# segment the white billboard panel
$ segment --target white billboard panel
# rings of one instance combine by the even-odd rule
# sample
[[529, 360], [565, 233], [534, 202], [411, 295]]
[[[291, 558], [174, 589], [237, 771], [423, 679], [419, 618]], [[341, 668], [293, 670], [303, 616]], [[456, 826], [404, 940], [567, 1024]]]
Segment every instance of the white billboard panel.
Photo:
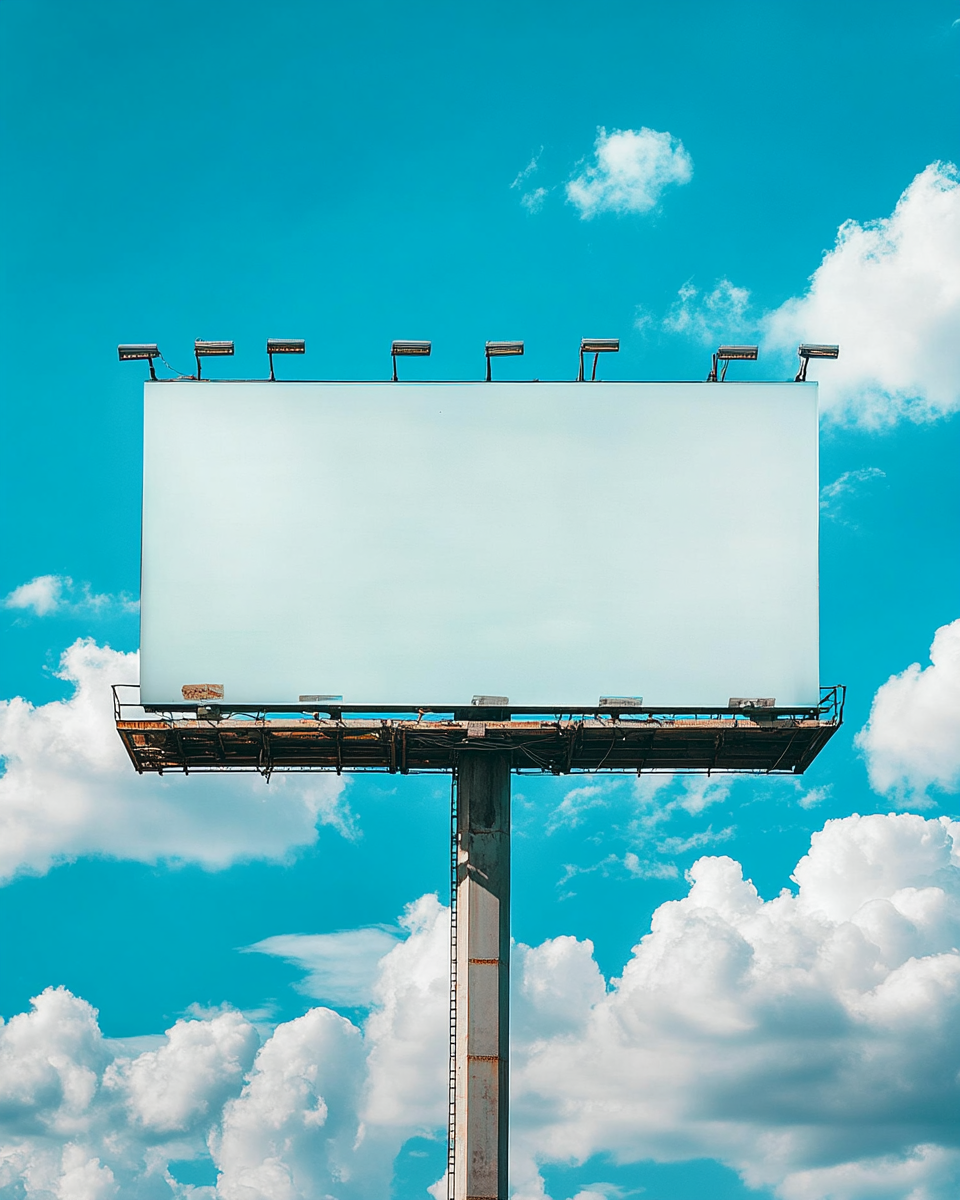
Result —
[[723, 706], [731, 696], [773, 697], [780, 706], [818, 702], [818, 461], [816, 384], [546, 383], [355, 384], [183, 382], [146, 383], [142, 585], [142, 701], [149, 705], [183, 703], [185, 685], [222, 684], [225, 705], [287, 705], [309, 695], [341, 695], [346, 705], [469, 705], [474, 694], [506, 695], [512, 705], [591, 706], [602, 696], [642, 696], [647, 706]]

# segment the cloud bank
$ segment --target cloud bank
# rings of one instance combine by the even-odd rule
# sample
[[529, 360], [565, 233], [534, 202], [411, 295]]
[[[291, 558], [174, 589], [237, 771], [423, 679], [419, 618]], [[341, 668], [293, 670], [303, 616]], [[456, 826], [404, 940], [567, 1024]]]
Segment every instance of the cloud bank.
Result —
[[960, 787], [960, 619], [937, 630], [930, 651], [930, 665], [924, 668], [916, 662], [891, 678], [876, 692], [867, 724], [857, 736], [856, 743], [865, 755], [872, 788], [883, 794], [917, 799], [934, 787], [955, 793]]
[[[769, 1186], [783, 1200], [952, 1200], [960, 1186], [960, 889], [959, 822], [895, 813], [828, 821], [793, 872], [797, 889], [765, 902], [730, 857], [701, 857], [690, 870], [688, 896], [660, 906], [618, 979], [603, 980], [589, 942], [563, 936], [514, 952], [513, 1177], [517, 1197], [543, 1200], [542, 1164], [579, 1162], [601, 1153], [621, 1162], [712, 1157], [730, 1164], [751, 1186]], [[409, 908], [402, 920], [408, 936], [381, 959], [370, 998], [374, 1010], [361, 1028], [323, 1007], [279, 1026], [258, 1050], [254, 1029], [237, 1012], [177, 1023], [153, 1048], [137, 1053], [101, 1037], [92, 1008], [63, 990], [48, 990], [0, 1031], [0, 1185], [28, 1199], [193, 1196], [199, 1200], [301, 1200], [322, 1195], [358, 1200], [386, 1195], [394, 1155], [414, 1133], [439, 1138], [444, 1124], [448, 911], [428, 895]], [[220, 1174], [216, 1186], [192, 1189], [178, 1183], [169, 1163], [209, 1155]]]
[[653, 209], [668, 186], [686, 184], [692, 179], [693, 162], [681, 142], [670, 134], [643, 127], [638, 130], [613, 130], [610, 134], [601, 126], [595, 144], [593, 162], [588, 164], [566, 184], [566, 199], [579, 210], [582, 219], [589, 219], [600, 213], [644, 213]]
[[20, 697], [0, 702], [0, 760], [5, 768], [0, 778], [0, 881], [21, 871], [44, 872], [56, 863], [92, 853], [146, 862], [172, 859], [198, 863], [214, 870], [248, 858], [282, 860], [296, 848], [316, 841], [318, 824], [330, 824], [349, 837], [354, 830], [341, 779], [325, 775], [274, 776], [269, 786], [258, 775], [137, 776], [118, 738], [113, 719], [111, 684], [138, 679], [138, 658], [80, 638], [62, 654], [59, 677], [74, 686], [71, 698], [36, 707]]
[[[255, 1028], [238, 1012], [226, 1011], [204, 1019], [178, 1021], [152, 1048], [137, 1053], [127, 1043], [103, 1038], [92, 1006], [62, 988], [49, 988], [33, 1001], [31, 1010], [0, 1026], [0, 1194], [31, 1200], [153, 1200], [192, 1197], [196, 1200], [312, 1200], [324, 1196], [360, 1200], [388, 1195], [393, 1161], [404, 1140], [416, 1132], [431, 1135], [442, 1121], [445, 1096], [448, 913], [429, 895], [410, 907], [401, 921], [409, 938], [382, 957], [370, 996], [377, 1009], [362, 1029], [328, 1008], [313, 1008], [302, 1017], [279, 1025], [261, 1046]], [[192, 1187], [177, 1180], [177, 1163], [204, 1160], [219, 1173], [216, 1187]]]

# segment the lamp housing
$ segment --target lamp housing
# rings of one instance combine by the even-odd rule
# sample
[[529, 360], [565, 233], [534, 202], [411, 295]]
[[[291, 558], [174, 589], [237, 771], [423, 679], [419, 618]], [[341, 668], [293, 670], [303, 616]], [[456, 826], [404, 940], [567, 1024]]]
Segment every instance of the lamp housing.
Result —
[[119, 361], [138, 360], [148, 360], [161, 356], [157, 344], [122, 344], [117, 347]]
[[591, 376], [591, 381], [595, 381], [599, 354], [609, 352], [619, 352], [620, 346], [620, 338], [581, 338], [579, 365], [578, 382], [582, 382], [585, 378], [584, 367], [584, 355], [591, 353], [595, 356]]
[[[721, 345], [713, 355], [711, 369], [706, 381], [711, 382], [724, 381], [730, 361], [753, 361], [758, 359], [758, 345]], [[723, 365], [718, 377], [718, 366], [721, 362]]]
[[195, 355], [197, 366], [197, 380], [201, 380], [201, 358], [206, 357], [232, 356], [234, 352], [234, 341], [212, 341], [197, 339], [195, 343]]
[[153, 360], [161, 355], [157, 344], [121, 344], [117, 347], [119, 361], [148, 360], [151, 380], [157, 381], [157, 377]]
[[805, 382], [808, 364], [810, 359], [837, 359], [839, 355], [839, 345], [815, 344], [800, 344], [797, 352], [800, 359], [800, 366], [794, 382]]

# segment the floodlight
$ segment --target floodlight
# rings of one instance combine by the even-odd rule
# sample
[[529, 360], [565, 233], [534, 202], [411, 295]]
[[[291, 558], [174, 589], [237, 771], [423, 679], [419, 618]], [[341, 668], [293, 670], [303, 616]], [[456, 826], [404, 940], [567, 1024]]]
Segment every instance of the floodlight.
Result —
[[639, 708], [643, 706], [643, 696], [601, 696], [599, 699], [599, 708], [613, 708], [617, 709], [626, 708]]
[[197, 363], [197, 379], [201, 379], [201, 358], [211, 356], [232, 356], [234, 352], [234, 341], [206, 341], [197, 339], [195, 343], [195, 355]]
[[839, 355], [839, 345], [808, 344], [801, 344], [798, 348], [798, 355], [800, 359], [800, 367], [794, 382], [802, 382], [806, 380], [808, 362], [810, 358], [831, 359], [837, 359]]
[[584, 381], [584, 355], [591, 353], [595, 356], [591, 376], [591, 381], [595, 381], [599, 354], [605, 352], [619, 352], [620, 344], [619, 339], [589, 338], [581, 339], [578, 382]]
[[266, 346], [270, 364], [270, 380], [275, 381], [273, 354], [305, 354], [305, 341], [301, 339], [290, 339], [268, 338]]
[[758, 359], [758, 346], [727, 345], [719, 347], [718, 351], [712, 356], [712, 365], [710, 373], [707, 378], [708, 382], [718, 382], [718, 363], [724, 363], [719, 376], [719, 381], [724, 381], [730, 361], [752, 361]]
[[728, 701], [728, 709], [769, 708], [775, 707], [775, 698], [771, 697], [730, 697]]
[[486, 365], [486, 381], [491, 381], [491, 358], [495, 357], [524, 355], [524, 341], [489, 341], [485, 343]]
[[472, 698], [472, 706], [481, 707], [507, 707], [509, 704], [509, 698], [505, 696], [489, 695], [474, 695]]
[[400, 356], [414, 356], [419, 357], [430, 356], [432, 345], [431, 341], [413, 340], [393, 340], [391, 347], [391, 353], [393, 369], [392, 381], [398, 381], [396, 358]]
[[157, 380], [153, 359], [161, 356], [157, 344], [120, 344], [118, 348], [118, 357], [120, 361], [139, 360], [148, 360], [151, 380]]

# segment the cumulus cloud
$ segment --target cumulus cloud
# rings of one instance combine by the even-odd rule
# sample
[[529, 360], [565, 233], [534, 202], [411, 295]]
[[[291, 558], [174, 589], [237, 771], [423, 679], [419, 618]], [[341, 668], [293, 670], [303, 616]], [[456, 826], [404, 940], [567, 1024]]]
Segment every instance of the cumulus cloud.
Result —
[[360, 1126], [356, 1109], [364, 1062], [361, 1032], [350, 1022], [329, 1009], [317, 1008], [297, 1019], [279, 1026], [257, 1055], [253, 1073], [239, 1096], [225, 1104], [222, 1124], [211, 1132], [210, 1149], [220, 1173], [215, 1194], [230, 1200], [290, 1200], [327, 1195], [333, 1190], [341, 1197], [358, 1197], [370, 1194], [362, 1185], [365, 1175], [373, 1175], [373, 1187], [384, 1182], [356, 1152]]
[[[513, 1177], [517, 1197], [545, 1200], [542, 1164], [581, 1162], [600, 1154], [619, 1162], [713, 1157], [735, 1168], [749, 1186], [770, 1188], [783, 1200], [952, 1200], [960, 1186], [956, 1114], [960, 1100], [960, 823], [894, 813], [827, 821], [794, 871], [795, 888], [765, 902], [730, 857], [701, 857], [688, 873], [689, 894], [659, 907], [617, 979], [603, 979], [590, 942], [566, 935], [514, 950]], [[178, 1023], [152, 1048], [138, 1054], [101, 1036], [93, 1009], [62, 989], [49, 990], [0, 1030], [0, 1185], [29, 1200], [70, 1196], [193, 1196], [198, 1200], [299, 1200], [324, 1195], [363, 1200], [387, 1193], [393, 1158], [409, 1135], [441, 1136], [445, 1117], [448, 913], [433, 895], [412, 904], [400, 922], [408, 935], [382, 958], [373, 990], [374, 1010], [361, 1028], [324, 1007], [279, 1026], [257, 1051], [253, 1028], [236, 1012]], [[219, 1172], [217, 1186], [190, 1191], [170, 1176], [169, 1162], [208, 1154]], [[605, 1185], [585, 1189], [607, 1197]]]
[[93, 853], [147, 862], [169, 859], [192, 861], [214, 869], [249, 858], [284, 859], [294, 848], [315, 842], [318, 824], [330, 824], [349, 837], [353, 835], [352, 817], [344, 799], [343, 780], [324, 775], [275, 775], [268, 786], [258, 775], [137, 776], [115, 731], [110, 684], [138, 679], [137, 658], [81, 638], [62, 654], [59, 677], [74, 687], [69, 699], [36, 706], [21, 698], [0, 701], [0, 759], [5, 767], [0, 779], [0, 879], [8, 879], [19, 871], [43, 872], [55, 863]]
[[[960, 411], [960, 279], [960, 181], [953, 164], [936, 162], [919, 174], [902, 194], [891, 216], [862, 223], [850, 219], [840, 227], [835, 244], [812, 276], [806, 294], [789, 300], [764, 320], [766, 350], [791, 354], [799, 342], [828, 342], [841, 344], [841, 359], [823, 366], [822, 405], [838, 419], [870, 426], [884, 426], [904, 417], [921, 422]], [[815, 364], [811, 364], [810, 379], [817, 375]]]
[[104, 1075], [104, 1086], [124, 1092], [128, 1111], [135, 1125], [160, 1134], [185, 1133], [209, 1120], [243, 1084], [245, 1073], [251, 1067], [258, 1042], [254, 1029], [239, 1013], [228, 1011], [208, 1020], [180, 1020], [166, 1032], [164, 1043], [155, 1050], [144, 1052], [131, 1061], [120, 1059], [110, 1064]]
[[410, 935], [384, 958], [374, 990], [375, 1008], [365, 1025], [370, 1047], [363, 1113], [368, 1128], [390, 1133], [397, 1148], [412, 1133], [434, 1135], [445, 1123], [448, 1058], [449, 980], [449, 909], [441, 905], [436, 895], [426, 895], [408, 907], [400, 923]]
[[[62, 988], [49, 988], [32, 1002], [32, 1010], [0, 1025], [0, 1194], [31, 1200], [89, 1200], [117, 1196], [139, 1200], [179, 1197], [205, 1200], [308, 1200], [331, 1195], [343, 1200], [373, 1200], [388, 1193], [393, 1161], [404, 1141], [416, 1133], [435, 1136], [445, 1111], [448, 911], [428, 895], [409, 907], [399, 922], [407, 938], [381, 957], [372, 996], [377, 1008], [362, 1028], [327, 1008], [314, 1008], [300, 1018], [278, 1025], [261, 1046], [255, 1029], [239, 1012], [223, 1011], [202, 1019], [179, 1021], [149, 1049], [132, 1054], [129, 1043], [103, 1038], [92, 1006]], [[219, 1174], [216, 1186], [194, 1188], [177, 1182], [170, 1163], [208, 1158]]]
[[638, 130], [614, 130], [609, 133], [600, 126], [595, 144], [593, 162], [586, 164], [566, 185], [567, 200], [579, 210], [584, 220], [603, 212], [625, 213], [644, 213], [653, 209], [668, 186], [686, 184], [691, 180], [693, 172], [692, 160], [681, 142], [670, 134], [643, 127]]
[[[515, 1099], [514, 1174], [520, 1197], [543, 1196], [539, 1162], [583, 1161], [598, 1153], [622, 1161], [715, 1157], [736, 1168], [749, 1185], [771, 1187], [786, 1200], [842, 1200], [909, 1193], [929, 1199], [954, 1196], [960, 1177], [955, 1128], [941, 1118], [957, 1104], [960, 1045], [955, 1018], [960, 1014], [960, 871], [953, 841], [958, 825], [905, 814], [829, 821], [795, 871], [798, 890], [765, 902], [729, 857], [700, 858], [691, 870], [689, 896], [661, 906], [618, 981], [600, 995], [585, 943], [552, 947], [554, 957], [577, 959], [564, 968], [584, 983], [565, 1013], [574, 1031], [530, 1040], [516, 1047], [512, 1076]], [[523, 973], [519, 1009], [537, 999]]]
[[77, 587], [68, 575], [42, 575], [17, 587], [5, 597], [2, 603], [5, 608], [27, 612], [40, 617], [56, 614], [85, 615], [113, 615], [138, 611], [139, 605], [137, 601], [125, 593], [114, 595], [106, 593], [95, 593], [87, 582]]
[[856, 743], [865, 755], [871, 784], [880, 793], [915, 798], [934, 787], [949, 791], [960, 789], [960, 619], [937, 630], [930, 651], [930, 666], [914, 663], [882, 685], [875, 695], [867, 724], [857, 736]]

